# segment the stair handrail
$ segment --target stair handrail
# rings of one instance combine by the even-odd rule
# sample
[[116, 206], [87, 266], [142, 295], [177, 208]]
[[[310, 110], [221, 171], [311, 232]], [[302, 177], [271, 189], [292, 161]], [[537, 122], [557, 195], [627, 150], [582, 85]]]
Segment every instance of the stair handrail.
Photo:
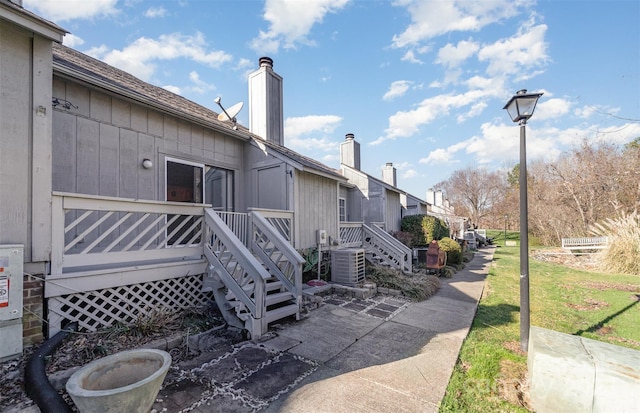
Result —
[[340, 222], [339, 233], [340, 239], [340, 243], [342, 247], [362, 247], [363, 243], [363, 232], [362, 228], [363, 222]]
[[375, 225], [368, 227], [380, 237], [384, 239], [393, 245], [402, 252], [403, 256], [403, 269], [408, 272], [412, 272], [412, 250], [399, 240], [394, 237], [379, 227]]
[[[299, 305], [301, 304], [302, 288], [302, 266], [306, 261], [277, 229], [273, 227], [265, 217], [256, 210], [249, 212], [251, 232], [250, 238], [251, 250], [262, 259], [273, 275], [281, 281], [285, 289], [295, 295]], [[293, 279], [290, 279], [281, 269], [280, 265], [272, 260], [270, 255], [268, 255], [256, 241], [256, 233], [254, 226], [267, 237], [273, 245], [282, 255], [291, 266], [293, 270]]]
[[[205, 255], [209, 261], [218, 271], [219, 276], [227, 287], [247, 308], [255, 320], [261, 319], [264, 313], [265, 305], [265, 283], [270, 277], [269, 273], [243, 244], [233, 232], [216, 213], [212, 208], [205, 208], [205, 220], [207, 236], [204, 248]], [[212, 247], [214, 236], [219, 242], [232, 255], [236, 263], [240, 266], [244, 273], [254, 281], [253, 300], [250, 295], [227, 270]]]
[[388, 240], [391, 236], [385, 233], [387, 235], [381, 235], [369, 226], [363, 223], [363, 247], [372, 246], [374, 243], [366, 241], [367, 236], [375, 238], [380, 249], [374, 252], [378, 254], [385, 254], [395, 260], [398, 264], [394, 262], [389, 262], [392, 266], [397, 267], [402, 270], [405, 268], [404, 261], [405, 263], [405, 255], [403, 251]]

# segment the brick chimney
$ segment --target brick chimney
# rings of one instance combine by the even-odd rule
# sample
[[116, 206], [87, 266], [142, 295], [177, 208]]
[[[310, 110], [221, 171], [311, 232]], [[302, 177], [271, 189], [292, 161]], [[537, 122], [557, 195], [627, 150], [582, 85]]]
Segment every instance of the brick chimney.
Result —
[[248, 76], [249, 94], [249, 128], [251, 132], [269, 141], [284, 146], [283, 94], [283, 78], [273, 71], [273, 60], [268, 57], [261, 57], [259, 60], [259, 68]]
[[382, 171], [382, 181], [394, 187], [397, 187], [396, 169], [397, 168], [393, 167], [393, 163], [389, 162], [385, 166]]
[[348, 166], [357, 170], [360, 170], [360, 144], [356, 141], [353, 133], [347, 133], [345, 136], [345, 141], [340, 144], [340, 160], [341, 164]]

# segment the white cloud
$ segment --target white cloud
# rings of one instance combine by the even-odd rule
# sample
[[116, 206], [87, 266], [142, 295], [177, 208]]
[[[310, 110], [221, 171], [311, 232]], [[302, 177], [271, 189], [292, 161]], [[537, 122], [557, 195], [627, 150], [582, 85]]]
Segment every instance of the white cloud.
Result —
[[596, 106], [592, 105], [585, 105], [585, 106], [578, 108], [574, 110], [574, 115], [581, 118], [586, 118], [584, 119], [591, 117], [597, 110]]
[[527, 4], [524, 0], [471, 1], [465, 0], [441, 1], [406, 0], [396, 0], [393, 4], [399, 7], [405, 7], [411, 16], [411, 23], [402, 34], [393, 36], [392, 45], [397, 48], [402, 48], [415, 45], [440, 35], [456, 31], [477, 31], [487, 25], [516, 15], [521, 7]]
[[223, 64], [230, 61], [232, 56], [222, 51], [208, 51], [204, 35], [199, 32], [192, 36], [179, 33], [175, 33], [159, 36], [157, 40], [141, 37], [121, 50], [109, 50], [104, 46], [90, 49], [86, 53], [107, 63], [130, 73], [145, 81], [150, 81], [156, 69], [155, 61], [172, 60], [183, 58], [206, 65], [212, 68], [218, 68]]
[[414, 178], [414, 177], [418, 176], [418, 172], [416, 170], [412, 169], [408, 169], [401, 174], [401, 178], [405, 179]]
[[453, 159], [454, 152], [442, 148], [438, 148], [438, 149], [431, 151], [426, 158], [419, 159], [419, 163], [429, 164], [431, 165], [446, 164], [453, 163], [452, 157]]
[[[298, 151], [307, 153], [312, 152], [314, 156], [320, 157], [318, 152], [327, 152], [338, 151], [339, 145], [331, 139], [336, 129], [340, 124], [343, 118], [333, 115], [311, 115], [309, 116], [288, 118], [285, 120], [284, 133], [287, 146]], [[332, 153], [331, 157], [337, 156]]]
[[145, 11], [144, 16], [148, 18], [160, 18], [164, 17], [168, 15], [168, 12], [164, 7], [161, 6], [157, 7], [151, 7]]
[[594, 114], [607, 115], [613, 115], [620, 112], [620, 108], [616, 107], [615, 108], [606, 106], [598, 105], [585, 105], [585, 106], [578, 108], [573, 111], [574, 115], [581, 118], [591, 118]]
[[389, 117], [389, 126], [385, 131], [385, 135], [375, 140], [371, 144], [376, 145], [388, 140], [412, 136], [419, 132], [420, 128], [440, 117], [448, 115], [452, 109], [458, 109], [469, 105], [473, 105], [467, 116], [474, 115], [484, 108], [481, 100], [489, 97], [493, 97], [497, 91], [487, 90], [472, 90], [462, 94], [447, 94], [435, 96], [424, 100], [415, 109], [407, 111], [400, 111]]
[[189, 80], [195, 85], [188, 89], [195, 93], [200, 94], [204, 94], [208, 92], [215, 91], [217, 87], [213, 84], [210, 84], [200, 79], [199, 74], [195, 71], [191, 71], [189, 74]]
[[166, 86], [162, 86], [162, 88], [167, 90], [178, 95], [182, 95], [182, 91], [180, 87], [171, 85], [164, 85]]
[[[459, 159], [472, 160], [477, 165], [517, 163], [519, 159], [520, 145], [518, 127], [511, 123], [488, 123], [481, 124], [481, 134], [444, 148], [438, 148], [430, 152], [428, 156], [419, 160], [420, 164], [439, 165], [453, 164], [461, 161]], [[586, 139], [592, 141], [604, 141], [621, 145], [630, 141], [640, 135], [640, 124], [634, 123], [629, 123], [619, 126], [601, 127], [597, 125], [586, 125], [582, 127], [571, 127], [564, 129], [554, 127], [538, 128], [529, 124], [526, 131], [527, 143], [527, 161], [540, 159], [548, 161], [556, 158], [563, 152], [581, 143]]]
[[105, 17], [117, 14], [119, 11], [116, 7], [118, 0], [67, 0], [63, 1], [57, 0], [23, 0], [23, 6], [30, 11], [35, 11], [40, 15], [55, 22], [61, 22], [76, 19], [91, 19], [101, 17]]
[[550, 99], [541, 99], [536, 106], [534, 114], [533, 119], [537, 120], [550, 119], [562, 117], [568, 113], [569, 113], [572, 103], [566, 99], [556, 98]]
[[457, 67], [467, 59], [475, 54], [479, 49], [479, 44], [470, 40], [466, 41], [461, 41], [455, 46], [449, 43], [440, 49], [437, 56], [436, 63], [442, 64], [450, 68], [454, 68]]
[[489, 90], [494, 91], [494, 96], [501, 96], [509, 93], [505, 89], [504, 81], [505, 83], [505, 78], [501, 77], [491, 77], [473, 76], [465, 81], [466, 86], [470, 89]]
[[[510, 75], [522, 73], [529, 73], [535, 68], [541, 68], [545, 66], [549, 59], [547, 52], [547, 45], [545, 42], [545, 37], [547, 26], [543, 24], [535, 26], [531, 26], [528, 24], [519, 29], [518, 33], [514, 36], [506, 39], [502, 39], [492, 44], [482, 47], [478, 53], [478, 60], [489, 63], [485, 72], [491, 77]], [[526, 78], [532, 77], [532, 75], [527, 75]]]
[[488, 106], [487, 102], [481, 101], [471, 106], [471, 108], [465, 113], [458, 115], [456, 119], [459, 124], [465, 121], [470, 118], [475, 117], [481, 114]]
[[407, 52], [402, 56], [401, 61], [406, 61], [412, 63], [418, 64], [422, 64], [423, 62], [415, 56], [415, 54], [413, 50], [407, 50]]
[[63, 40], [63, 44], [71, 48], [76, 48], [81, 45], [84, 44], [84, 40], [81, 38], [72, 34], [67, 33], [64, 37]]
[[392, 100], [397, 97], [404, 95], [409, 89], [413, 82], [405, 80], [393, 81], [388, 90], [383, 96], [383, 100], [388, 101]]
[[289, 48], [294, 48], [299, 44], [306, 44], [311, 45], [315, 43], [307, 38], [313, 26], [323, 20], [326, 14], [337, 12], [348, 4], [350, 0], [318, 0], [307, 2], [296, 0], [266, 0], [263, 18], [271, 24], [268, 31], [260, 31], [258, 36], [251, 41], [251, 48], [261, 53], [276, 53], [280, 47]]

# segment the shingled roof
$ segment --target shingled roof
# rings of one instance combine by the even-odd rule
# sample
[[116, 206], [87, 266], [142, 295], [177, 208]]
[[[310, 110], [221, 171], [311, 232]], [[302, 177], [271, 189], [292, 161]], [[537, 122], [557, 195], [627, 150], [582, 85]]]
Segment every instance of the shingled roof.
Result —
[[[222, 122], [217, 119], [217, 113], [183, 97], [160, 87], [152, 85], [139, 79], [132, 75], [64, 45], [53, 44], [53, 58], [54, 72], [89, 83], [130, 99], [136, 100], [143, 104], [149, 105], [181, 117], [211, 126], [217, 129], [222, 128], [229, 131], [231, 135], [238, 135], [233, 129], [231, 122]], [[245, 139], [249, 138], [245, 132]]]
[[170, 113], [176, 116], [193, 121], [215, 129], [221, 130], [230, 135], [246, 140], [252, 140], [257, 144], [261, 144], [296, 163], [305, 171], [329, 176], [338, 180], [346, 180], [338, 171], [323, 164], [313, 159], [302, 155], [288, 148], [268, 141], [252, 133], [245, 127], [237, 124], [237, 130], [233, 128], [233, 123], [218, 120], [218, 113], [185, 98], [160, 87], [145, 82], [128, 73], [66, 46], [53, 43], [53, 60], [54, 72], [61, 75], [88, 83], [125, 97]]
[[302, 170], [313, 173], [316, 172], [320, 172], [321, 174], [329, 176], [338, 180], [346, 182], [348, 180], [338, 170], [331, 168], [312, 158], [300, 154], [284, 146], [265, 140], [253, 134], [254, 138], [253, 141], [258, 145], [263, 145], [280, 154], [285, 157], [290, 159], [298, 164]]

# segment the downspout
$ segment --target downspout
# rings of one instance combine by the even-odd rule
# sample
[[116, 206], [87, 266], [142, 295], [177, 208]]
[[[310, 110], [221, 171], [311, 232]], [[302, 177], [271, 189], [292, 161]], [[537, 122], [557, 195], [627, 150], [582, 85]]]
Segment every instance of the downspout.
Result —
[[72, 409], [50, 383], [45, 372], [45, 358], [55, 350], [67, 337], [72, 332], [78, 331], [78, 322], [72, 322], [65, 326], [64, 330], [60, 331], [51, 338], [43, 343], [32, 355], [28, 361], [25, 370], [25, 387], [27, 395], [37, 404], [42, 413], [73, 413]]

